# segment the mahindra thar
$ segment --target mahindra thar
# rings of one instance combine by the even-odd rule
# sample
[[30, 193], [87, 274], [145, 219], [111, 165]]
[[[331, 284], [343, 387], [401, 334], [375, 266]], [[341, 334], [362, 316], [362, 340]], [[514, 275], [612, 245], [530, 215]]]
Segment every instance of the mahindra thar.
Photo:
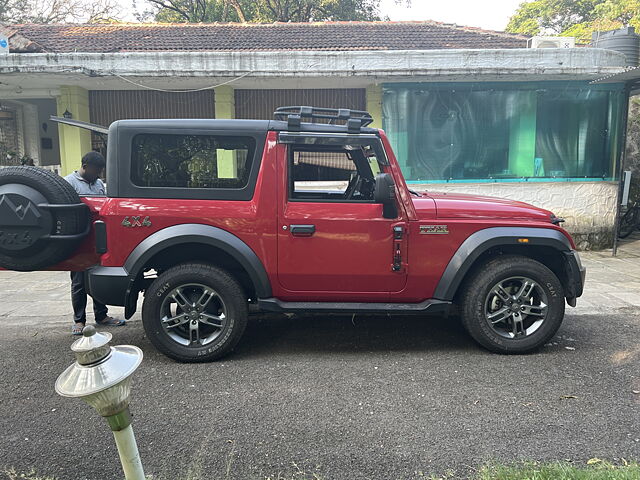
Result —
[[541, 347], [556, 333], [563, 319], [566, 303], [574, 307], [583, 290], [585, 272], [572, 239], [551, 212], [521, 202], [469, 195], [410, 191], [384, 131], [367, 127], [373, 119], [366, 111], [304, 107], [280, 107], [272, 120], [120, 120], [106, 128], [65, 119], [56, 120], [93, 130], [107, 137], [107, 196], [78, 196], [70, 185], [50, 171], [28, 166], [0, 168], [0, 268], [21, 271], [51, 270], [84, 271], [89, 295], [108, 305], [124, 306], [126, 319], [135, 313], [140, 293], [144, 295], [142, 319], [146, 335], [156, 348], [173, 359], [187, 362], [212, 361], [230, 352], [242, 337], [249, 311], [414, 314], [446, 314], [454, 308], [471, 337], [484, 347], [498, 353], [524, 353]]

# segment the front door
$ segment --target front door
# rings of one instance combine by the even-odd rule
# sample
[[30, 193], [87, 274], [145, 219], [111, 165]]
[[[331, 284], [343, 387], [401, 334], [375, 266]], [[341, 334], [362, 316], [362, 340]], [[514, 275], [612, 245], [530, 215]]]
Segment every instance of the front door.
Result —
[[406, 227], [404, 213], [401, 209], [398, 218], [390, 219], [383, 218], [383, 207], [373, 201], [374, 175], [386, 168], [384, 154], [378, 139], [373, 139], [371, 145], [327, 145], [319, 144], [289, 145], [286, 158], [278, 164], [284, 171], [280, 177], [288, 180], [281, 184], [278, 237], [278, 278], [281, 286], [291, 292], [316, 292], [308, 298], [340, 300], [384, 301], [389, 293], [402, 290], [406, 282]]

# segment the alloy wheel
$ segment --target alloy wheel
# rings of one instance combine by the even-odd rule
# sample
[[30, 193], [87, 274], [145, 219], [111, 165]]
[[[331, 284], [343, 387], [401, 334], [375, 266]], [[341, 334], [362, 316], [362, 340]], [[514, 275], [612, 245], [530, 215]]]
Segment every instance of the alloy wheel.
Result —
[[547, 294], [537, 282], [529, 278], [517, 276], [505, 279], [495, 284], [489, 291], [486, 297], [484, 308], [484, 315], [492, 330], [504, 338], [521, 338], [529, 336], [536, 332], [542, 325], [547, 317], [549, 311]]
[[174, 342], [190, 347], [199, 347], [209, 344], [221, 334], [227, 323], [227, 309], [220, 295], [211, 288], [203, 284], [195, 283], [191, 283], [177, 286], [165, 296], [161, 306], [161, 323], [164, 331]]

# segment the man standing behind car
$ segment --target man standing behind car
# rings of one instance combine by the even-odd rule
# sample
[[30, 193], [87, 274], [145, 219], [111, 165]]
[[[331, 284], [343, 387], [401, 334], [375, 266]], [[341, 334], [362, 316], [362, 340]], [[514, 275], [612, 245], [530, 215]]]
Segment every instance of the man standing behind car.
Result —
[[[106, 188], [99, 176], [105, 166], [105, 159], [100, 153], [92, 151], [83, 156], [80, 169], [63, 178], [82, 196], [106, 196]], [[72, 330], [72, 335], [81, 335], [86, 322], [86, 313], [87, 295], [84, 280], [84, 272], [75, 272], [71, 271], [71, 295], [74, 314], [74, 323]], [[93, 299], [95, 323], [99, 325], [112, 326], [126, 325], [124, 321], [108, 316], [107, 306]]]

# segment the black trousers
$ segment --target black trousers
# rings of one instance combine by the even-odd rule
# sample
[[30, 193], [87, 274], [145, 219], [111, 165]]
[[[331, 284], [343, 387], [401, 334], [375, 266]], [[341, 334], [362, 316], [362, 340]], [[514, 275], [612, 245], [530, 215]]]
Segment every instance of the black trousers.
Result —
[[[84, 272], [71, 272], [71, 296], [74, 313], [74, 322], [86, 323], [86, 316], [87, 294], [85, 289], [84, 276]], [[108, 307], [94, 299], [93, 302], [95, 320], [100, 321], [107, 317]]]

